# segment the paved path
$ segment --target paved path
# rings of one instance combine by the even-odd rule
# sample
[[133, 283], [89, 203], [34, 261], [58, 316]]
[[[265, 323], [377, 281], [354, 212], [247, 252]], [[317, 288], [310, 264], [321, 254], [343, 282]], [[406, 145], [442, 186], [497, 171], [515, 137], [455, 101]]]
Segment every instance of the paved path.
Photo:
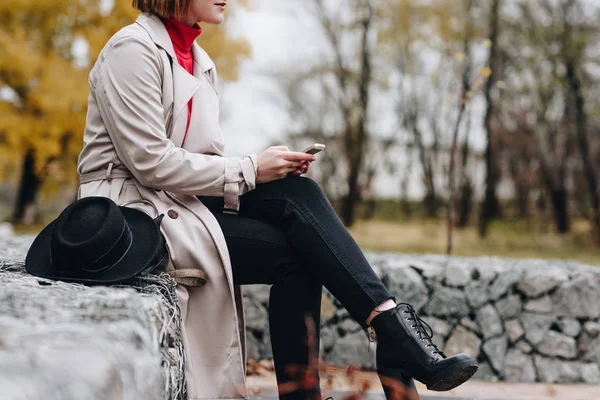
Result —
[[[421, 396], [421, 400], [480, 400], [478, 399], [458, 397], [439, 397]], [[326, 395], [333, 397], [333, 400], [343, 400], [352, 394], [352, 392], [330, 392]], [[367, 400], [386, 400], [385, 396], [382, 394], [371, 393], [361, 398]], [[263, 396], [250, 396], [250, 399], [255, 400], [277, 400], [279, 399], [277, 395], [265, 395]]]
[[[460, 397], [439, 397], [421, 396], [421, 400], [481, 400], [479, 399], [468, 398]], [[352, 392], [328, 392], [327, 395], [333, 397], [333, 400], [343, 400], [352, 394]], [[375, 393], [371, 393], [361, 398], [367, 400], [386, 400], [385, 396], [382, 394]], [[256, 396], [250, 396], [250, 399], [255, 400], [277, 400], [279, 399], [277, 395], [271, 394], [272, 395]]]
[[[499, 383], [472, 380], [449, 392], [436, 392], [428, 391], [421, 383], [416, 384], [422, 400], [600, 400], [600, 386], [577, 384], [570, 385], [510, 383], [498, 382]], [[354, 388], [358, 387], [367, 380], [372, 388], [365, 398], [371, 400], [383, 400], [384, 396], [375, 373], [357, 372], [353, 384], [341, 373], [335, 375], [331, 389], [323, 391], [324, 397], [331, 396], [336, 400], [342, 400], [352, 392]], [[277, 400], [275, 379], [272, 374], [267, 376], [248, 376], [248, 387], [254, 400]]]

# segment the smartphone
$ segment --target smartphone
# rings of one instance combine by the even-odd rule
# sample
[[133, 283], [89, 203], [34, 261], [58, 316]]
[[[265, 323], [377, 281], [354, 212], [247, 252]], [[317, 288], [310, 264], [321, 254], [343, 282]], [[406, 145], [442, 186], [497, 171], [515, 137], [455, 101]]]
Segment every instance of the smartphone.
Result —
[[314, 144], [305, 149], [303, 152], [310, 154], [316, 154], [324, 150], [327, 147], [323, 144], [318, 143], [314, 143]]

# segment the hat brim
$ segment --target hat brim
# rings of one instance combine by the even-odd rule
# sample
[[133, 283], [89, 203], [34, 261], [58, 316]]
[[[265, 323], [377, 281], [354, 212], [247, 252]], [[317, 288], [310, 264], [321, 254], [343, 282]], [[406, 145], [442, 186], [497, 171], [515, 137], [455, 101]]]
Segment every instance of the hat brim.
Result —
[[131, 246], [124, 257], [108, 270], [90, 277], [71, 276], [67, 273], [63, 274], [57, 273], [50, 260], [50, 241], [56, 220], [51, 223], [40, 232], [32, 244], [27, 254], [25, 264], [26, 271], [33, 275], [49, 279], [88, 284], [111, 284], [126, 281], [138, 275], [149, 272], [157, 266], [151, 264], [156, 263], [157, 246], [160, 233], [158, 228], [150, 216], [137, 209], [125, 207], [119, 207], [125, 219], [131, 230], [133, 238]]

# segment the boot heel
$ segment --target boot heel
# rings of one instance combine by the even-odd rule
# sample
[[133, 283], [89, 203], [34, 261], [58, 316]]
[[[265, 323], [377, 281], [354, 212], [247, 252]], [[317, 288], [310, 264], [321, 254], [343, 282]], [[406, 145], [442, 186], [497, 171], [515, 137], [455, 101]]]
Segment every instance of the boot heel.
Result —
[[414, 381], [411, 377], [399, 370], [388, 368], [381, 368], [376, 371], [384, 390], [386, 400], [420, 400]]

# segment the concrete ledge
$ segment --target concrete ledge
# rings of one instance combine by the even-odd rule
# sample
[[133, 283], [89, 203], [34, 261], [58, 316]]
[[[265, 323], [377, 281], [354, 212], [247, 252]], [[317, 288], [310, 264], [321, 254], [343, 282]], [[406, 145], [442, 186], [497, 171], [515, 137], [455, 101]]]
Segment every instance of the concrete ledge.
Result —
[[13, 400], [53, 399], [68, 400], [95, 399], [157, 399], [184, 399], [183, 354], [179, 325], [179, 314], [174, 293], [174, 284], [168, 276], [152, 277], [138, 281], [130, 287], [111, 288], [101, 287], [94, 288], [35, 278], [24, 274], [22, 261], [0, 261], [0, 391], [2, 399]]

